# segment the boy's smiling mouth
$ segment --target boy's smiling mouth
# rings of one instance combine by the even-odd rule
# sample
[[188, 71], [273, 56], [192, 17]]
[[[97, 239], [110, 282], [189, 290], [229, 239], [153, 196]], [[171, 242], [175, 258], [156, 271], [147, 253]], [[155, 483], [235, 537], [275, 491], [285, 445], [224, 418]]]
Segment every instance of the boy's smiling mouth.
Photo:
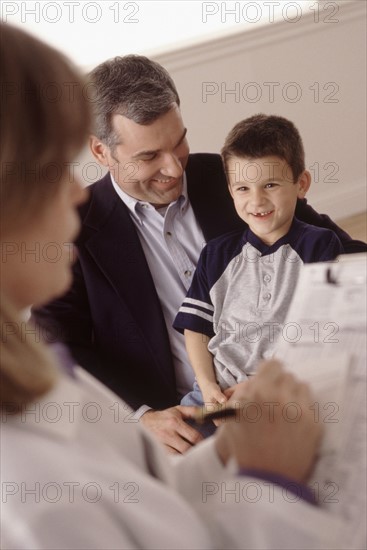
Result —
[[268, 211], [264, 212], [252, 213], [253, 216], [257, 218], [265, 218], [272, 214], [274, 212], [272, 211]]

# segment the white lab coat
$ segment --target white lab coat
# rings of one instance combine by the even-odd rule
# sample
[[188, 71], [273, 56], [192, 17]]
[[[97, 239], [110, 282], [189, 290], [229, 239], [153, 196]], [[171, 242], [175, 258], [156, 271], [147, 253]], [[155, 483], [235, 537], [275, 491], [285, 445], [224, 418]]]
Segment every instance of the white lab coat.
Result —
[[40, 401], [29, 406], [24, 416], [3, 416], [1, 426], [1, 473], [2, 481], [1, 524], [1, 549], [167, 549], [241, 548], [262, 549], [348, 547], [339, 545], [345, 531], [342, 524], [328, 513], [302, 501], [288, 502], [278, 487], [270, 494], [268, 485], [255, 479], [237, 477], [221, 466], [211, 440], [206, 441], [181, 458], [173, 460], [167, 457], [162, 447], [137, 423], [132, 421], [129, 408], [116, 396], [83, 370], [78, 368], [75, 380], [63, 374], [56, 387]]

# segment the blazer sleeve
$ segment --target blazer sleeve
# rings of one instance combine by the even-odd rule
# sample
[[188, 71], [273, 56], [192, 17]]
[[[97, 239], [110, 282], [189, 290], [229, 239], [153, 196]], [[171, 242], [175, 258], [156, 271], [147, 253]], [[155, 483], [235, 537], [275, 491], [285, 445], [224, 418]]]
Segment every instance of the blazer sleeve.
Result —
[[41, 327], [41, 331], [43, 338], [47, 343], [62, 342], [68, 346], [76, 362], [81, 365], [87, 364], [91, 365], [90, 371], [98, 371], [101, 360], [97, 351], [94, 347], [94, 340], [93, 327], [90, 309], [80, 262], [78, 260], [73, 267], [73, 281], [72, 286], [66, 294], [42, 307], [36, 309], [32, 308], [32, 319]]
[[169, 389], [158, 387], [159, 380], [154, 377], [146, 383], [141, 380], [148, 377], [143, 375], [152, 367], [148, 357], [144, 355], [143, 345], [136, 344], [139, 348], [141, 354], [138, 358], [133, 352], [136, 333], [130, 319], [123, 319], [119, 316], [119, 322], [125, 325], [124, 338], [127, 342], [126, 347], [131, 340], [131, 349], [124, 354], [120, 349], [118, 354], [110, 352], [109, 346], [99, 343], [96, 334], [81, 263], [77, 261], [73, 268], [73, 281], [72, 286], [66, 294], [50, 303], [38, 309], [32, 309], [32, 321], [40, 326], [42, 338], [48, 343], [61, 342], [67, 346], [77, 364], [82, 366], [93, 375], [127, 402], [132, 409], [136, 410], [144, 404], [157, 409], [177, 405], [175, 393], [170, 394]]
[[344, 253], [348, 254], [352, 253], [367, 252], [367, 244], [362, 241], [353, 239], [342, 229], [325, 214], [320, 214], [317, 212], [308, 204], [306, 199], [298, 199], [295, 214], [298, 219], [309, 224], [319, 227], [330, 229], [337, 235], [343, 247]]

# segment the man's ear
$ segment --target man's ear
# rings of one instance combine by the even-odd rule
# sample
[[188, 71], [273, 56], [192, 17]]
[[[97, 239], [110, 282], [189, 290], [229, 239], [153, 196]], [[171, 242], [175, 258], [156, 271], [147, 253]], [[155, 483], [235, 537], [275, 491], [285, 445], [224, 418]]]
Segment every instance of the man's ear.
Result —
[[311, 175], [309, 171], [305, 169], [299, 178], [298, 183], [299, 183], [298, 198], [304, 198], [310, 187], [311, 183]]
[[104, 166], [109, 167], [108, 154], [108, 147], [95, 136], [91, 135], [89, 139], [89, 143], [90, 149], [93, 155], [100, 164]]

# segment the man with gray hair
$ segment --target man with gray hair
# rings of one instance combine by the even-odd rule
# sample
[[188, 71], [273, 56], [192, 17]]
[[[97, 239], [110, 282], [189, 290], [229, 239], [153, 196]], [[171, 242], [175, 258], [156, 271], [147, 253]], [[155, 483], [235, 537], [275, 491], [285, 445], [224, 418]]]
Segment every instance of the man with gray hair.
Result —
[[[91, 74], [94, 90], [95, 129], [90, 139], [91, 151], [99, 163], [108, 169], [108, 174], [90, 187], [90, 200], [80, 208], [82, 228], [77, 244], [79, 250], [72, 289], [63, 297], [34, 313], [37, 320], [48, 327], [57, 325], [59, 335], [69, 347], [76, 360], [124, 399], [136, 412], [130, 416], [131, 422], [140, 419], [166, 446], [170, 452], [182, 453], [202, 439], [201, 435], [185, 421], [194, 414], [194, 408], [178, 406], [180, 399], [191, 389], [194, 377], [186, 352], [182, 335], [172, 329], [172, 323], [190, 285], [201, 249], [207, 241], [229, 231], [245, 227], [244, 223], [236, 214], [229, 194], [220, 156], [215, 154], [189, 154], [186, 131], [180, 112], [180, 101], [175, 85], [166, 70], [157, 63], [142, 56], [130, 55], [113, 59], [99, 65]], [[298, 200], [296, 217], [314, 225], [331, 228], [337, 233], [347, 253], [365, 250], [363, 243], [354, 241], [326, 216], [319, 215], [303, 200]]]

